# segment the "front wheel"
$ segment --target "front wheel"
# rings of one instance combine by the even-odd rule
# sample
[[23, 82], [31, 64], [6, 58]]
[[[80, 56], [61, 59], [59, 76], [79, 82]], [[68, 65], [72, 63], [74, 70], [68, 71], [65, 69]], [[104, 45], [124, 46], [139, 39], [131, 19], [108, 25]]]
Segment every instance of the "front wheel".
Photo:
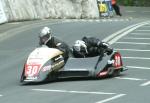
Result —
[[20, 80], [21, 84], [23, 82], [25, 78], [24, 74], [25, 70], [23, 69]]

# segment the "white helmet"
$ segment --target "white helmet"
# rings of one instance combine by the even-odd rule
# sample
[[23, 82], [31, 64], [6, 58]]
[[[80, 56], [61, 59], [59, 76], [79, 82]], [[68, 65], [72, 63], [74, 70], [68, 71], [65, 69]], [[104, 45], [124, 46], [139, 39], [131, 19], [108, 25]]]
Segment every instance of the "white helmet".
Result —
[[41, 29], [43, 30], [40, 31], [40, 35], [38, 36], [42, 37], [48, 34], [51, 36], [51, 29], [49, 27], [45, 27]]
[[40, 45], [48, 43], [46, 42], [51, 39], [52, 35], [51, 36], [52, 33], [50, 28], [49, 27], [46, 27], [42, 28], [39, 35], [40, 41]]
[[80, 40], [76, 40], [73, 47], [73, 50], [77, 52], [88, 53], [87, 48], [87, 47], [84, 41]]

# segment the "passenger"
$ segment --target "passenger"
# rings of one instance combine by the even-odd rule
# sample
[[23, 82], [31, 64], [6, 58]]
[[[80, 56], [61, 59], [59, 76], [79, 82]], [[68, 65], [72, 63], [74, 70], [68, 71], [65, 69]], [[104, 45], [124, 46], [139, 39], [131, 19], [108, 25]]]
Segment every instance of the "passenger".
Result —
[[101, 42], [98, 38], [92, 37], [85, 37], [87, 36], [84, 37], [80, 40], [76, 40], [75, 43], [72, 48], [72, 52], [74, 57], [77, 58], [93, 57], [96, 56], [101, 55], [102, 52], [103, 54], [103, 51], [101, 51], [105, 49], [108, 55], [112, 54], [113, 50], [114, 49], [110, 48], [109, 44], [105, 42]]

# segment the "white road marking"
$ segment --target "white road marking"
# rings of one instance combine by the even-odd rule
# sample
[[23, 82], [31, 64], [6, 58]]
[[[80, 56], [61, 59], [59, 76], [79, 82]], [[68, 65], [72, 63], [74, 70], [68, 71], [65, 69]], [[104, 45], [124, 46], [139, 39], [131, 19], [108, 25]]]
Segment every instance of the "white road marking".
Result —
[[[112, 44], [114, 43], [117, 41], [121, 38], [126, 35], [133, 31], [136, 29], [142, 26], [146, 25], [150, 23], [150, 21], [147, 21], [147, 22], [142, 22], [142, 23], [139, 23], [134, 25], [132, 25], [124, 29], [123, 29], [116, 33], [109, 36], [107, 38], [104, 39], [104, 41], [108, 42], [109, 44]], [[119, 36], [118, 34], [120, 34]], [[120, 32], [120, 33], [119, 33]], [[116, 36], [116, 37], [115, 37]], [[110, 39], [111, 39], [111, 40]], [[109, 41], [108, 41], [109, 40]]]
[[95, 103], [103, 103], [108, 102], [121, 97], [127, 95], [125, 94], [120, 94], [115, 96], [114, 96], [110, 98], [100, 101], [99, 101]]
[[133, 42], [116, 42], [116, 44], [127, 44], [140, 45], [150, 45], [150, 43], [145, 43]]
[[107, 20], [108, 19], [104, 18], [100, 21], [107, 22]]
[[133, 59], [146, 60], [150, 60], [150, 58], [140, 57], [121, 57], [124, 59]]
[[114, 77], [117, 79], [122, 79], [127, 80], [140, 81], [147, 80], [145, 79], [135, 78], [123, 77]]
[[137, 38], [131, 37], [127, 37], [123, 39], [128, 39], [139, 40], [144, 39], [145, 40], [149, 40], [150, 38]]
[[96, 20], [90, 19], [87, 20], [83, 19], [75, 19], [69, 20], [71, 19], [67, 20], [64, 20], [64, 22], [110, 22], [115, 21], [113, 22], [120, 21], [129, 21], [130, 19], [134, 19], [132, 18], [122, 19], [118, 18], [120, 19], [108, 19], [110, 18], [106, 19], [105, 18], [103, 19], [99, 20], [101, 19], [94, 19]]
[[125, 12], [132, 13], [137, 12], [135, 11], [127, 11]]
[[112, 19], [108, 19], [108, 21], [114, 21]]
[[132, 51], [145, 52], [149, 52], [150, 50], [145, 50], [133, 49], [121, 49], [115, 48], [115, 50], [122, 51]]
[[103, 94], [110, 95], [115, 94], [117, 93], [112, 93], [100, 92], [96, 92], [82, 91], [74, 91], [62, 90], [58, 90], [44, 89], [33, 89], [31, 90], [36, 91], [49, 92], [55, 92], [66, 93], [70, 93], [83, 94], [98, 94], [98, 95], [102, 94], [105, 95]]
[[109, 44], [113, 44], [114, 43], [118, 40], [124, 36], [128, 34], [134, 30], [142, 26], [146, 25], [150, 23], [150, 21], [145, 21], [147, 22], [143, 22], [132, 25], [118, 31], [103, 39], [104, 42], [108, 42]]
[[10, 24], [20, 24], [22, 22], [9, 22], [11, 23], [7, 23]]
[[150, 35], [149, 33], [129, 33], [132, 35], [143, 35], [141, 36], [146, 35]]
[[150, 70], [150, 68], [148, 67], [142, 67], [130, 66], [125, 66], [128, 68], [140, 69], [144, 70], [142, 69], [146, 70]]
[[150, 27], [150, 25], [144, 25], [146, 26], [142, 26], [145, 27]]
[[135, 30], [138, 31], [150, 31], [150, 30], [145, 30], [141, 29], [143, 30]]
[[147, 82], [146, 82], [140, 85], [141, 86], [146, 86], [150, 85], [150, 81], [149, 81]]
[[[134, 13], [138, 11], [134, 11], [130, 10], [131, 11], [124, 11], [128, 13]], [[142, 13], [150, 13], [150, 11], [142, 11]]]
[[[105, 95], [113, 95], [117, 93], [112, 93], [100, 92], [96, 92], [82, 91], [72, 91], [62, 90], [58, 90], [44, 89], [31, 89], [34, 91], [47, 92], [56, 92], [65, 93], [69, 93], [82, 94], [91, 94], [102, 95], [100, 94]], [[98, 103], [103, 103], [116, 99], [126, 95], [127, 94], [119, 94], [117, 95], [112, 97], [101, 101], [95, 102]]]
[[[46, 22], [48, 23], [44, 22], [39, 22], [41, 23], [35, 23], [27, 24], [23, 26], [17, 27], [19, 28], [15, 28], [5, 31], [7, 32], [1, 33], [0, 37], [0, 41], [6, 40], [7, 39], [11, 37], [17, 35], [22, 33], [20, 32], [23, 32], [33, 28], [36, 28], [44, 25], [43, 24], [45, 25], [48, 24], [59, 24], [57, 23], [52, 23]], [[59, 23], [61, 23], [60, 21]]]
[[150, 11], [142, 11], [145, 13], [150, 13]]
[[0, 97], [4, 96], [0, 94]]

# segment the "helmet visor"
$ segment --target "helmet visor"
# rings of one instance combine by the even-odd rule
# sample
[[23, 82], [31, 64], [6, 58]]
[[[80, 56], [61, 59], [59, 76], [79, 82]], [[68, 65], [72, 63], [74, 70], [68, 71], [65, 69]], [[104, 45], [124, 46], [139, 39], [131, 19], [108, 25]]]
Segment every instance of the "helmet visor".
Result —
[[42, 36], [39, 36], [39, 40], [40, 44], [39, 42], [40, 45], [46, 44], [46, 42], [50, 39], [50, 35], [48, 34], [47, 35], [40, 37]]

